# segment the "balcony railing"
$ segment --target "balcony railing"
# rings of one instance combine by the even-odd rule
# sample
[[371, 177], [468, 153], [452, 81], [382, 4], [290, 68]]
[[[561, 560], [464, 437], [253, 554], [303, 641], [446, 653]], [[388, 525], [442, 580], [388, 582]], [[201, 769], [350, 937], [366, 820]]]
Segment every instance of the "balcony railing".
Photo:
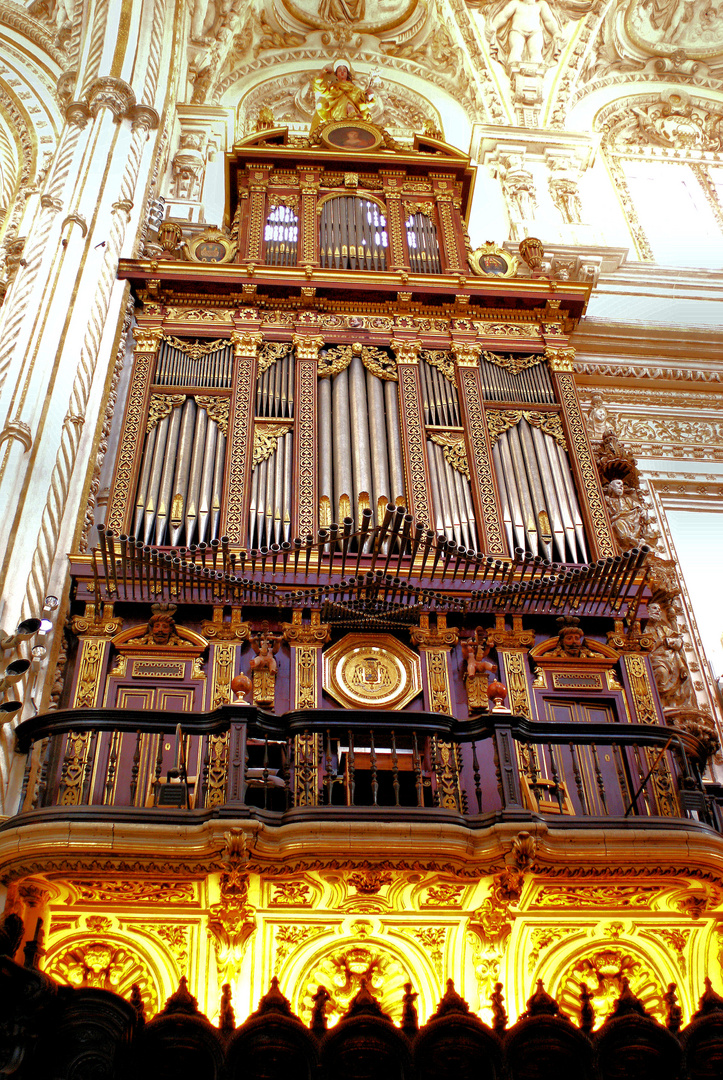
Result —
[[351, 816], [389, 819], [449, 818], [476, 829], [497, 820], [542, 816], [558, 825], [581, 825], [603, 821], [623, 827], [642, 818], [672, 824], [674, 820], [692, 819], [715, 827], [720, 817], [700, 786], [704, 751], [691, 736], [657, 725], [538, 723], [503, 713], [491, 713], [469, 722], [429, 713], [402, 714], [358, 711], [294, 712], [279, 718], [250, 707], [224, 706], [212, 713], [191, 715], [127, 710], [64, 710], [31, 719], [17, 729], [19, 748], [26, 752], [36, 745], [39, 752], [29, 756], [19, 811], [20, 820], [59, 809], [66, 816], [77, 807], [86, 816], [131, 817], [182, 813], [198, 819], [210, 816], [256, 816], [277, 825], [310, 813], [341, 818]]

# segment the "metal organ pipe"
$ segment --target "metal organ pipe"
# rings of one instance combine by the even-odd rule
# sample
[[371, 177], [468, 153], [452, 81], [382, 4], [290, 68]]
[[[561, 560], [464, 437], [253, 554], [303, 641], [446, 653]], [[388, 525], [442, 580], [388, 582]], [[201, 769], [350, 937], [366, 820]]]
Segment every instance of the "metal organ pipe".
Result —
[[397, 383], [387, 379], [384, 383], [384, 389], [388, 443], [391, 490], [391, 502], [395, 504], [406, 503], [401, 436], [399, 420], [399, 400]]
[[386, 218], [376, 202], [359, 196], [335, 196], [322, 203], [319, 226], [320, 260], [322, 266], [337, 269], [357, 269], [386, 270], [386, 251], [388, 244]]
[[181, 406], [177, 404], [147, 433], [136, 499], [134, 533], [146, 543], [179, 545], [205, 541], [211, 525], [210, 537], [216, 537], [220, 516], [225, 456], [225, 440], [216, 421], [210, 418], [206, 409], [189, 396]]
[[522, 417], [517, 424], [501, 434], [493, 448], [493, 456], [503, 512], [503, 520], [510, 547], [517, 546], [538, 554], [539, 549], [546, 559], [552, 559], [554, 553], [561, 562], [578, 562], [587, 560], [583, 523], [566, 453], [555, 439]]

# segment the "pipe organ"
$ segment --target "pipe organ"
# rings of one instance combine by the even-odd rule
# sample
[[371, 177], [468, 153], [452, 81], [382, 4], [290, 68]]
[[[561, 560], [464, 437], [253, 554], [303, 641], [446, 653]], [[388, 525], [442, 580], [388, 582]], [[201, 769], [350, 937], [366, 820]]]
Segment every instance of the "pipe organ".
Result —
[[321, 205], [319, 246], [321, 266], [338, 269], [384, 270], [386, 266], [386, 251], [388, 246], [387, 223], [382, 209], [376, 201], [358, 196], [332, 196]]
[[396, 365], [388, 350], [358, 346], [336, 346], [320, 352], [318, 394], [320, 527], [351, 518], [358, 529], [364, 509], [370, 509], [374, 520], [382, 522], [387, 505], [405, 505], [405, 496]]
[[[315, 145], [303, 151], [261, 140], [238, 146], [231, 173], [239, 201], [229, 214], [239, 237], [238, 265], [225, 264], [223, 283], [208, 264], [208, 303], [164, 275], [172, 263], [159, 263], [136, 285], [141, 303], [137, 320], [153, 351], [137, 364], [108, 518], [112, 533], [162, 547], [187, 548], [228, 536], [237, 553], [283, 549], [325, 530], [339, 550], [354, 532], [383, 524], [387, 508], [408, 510], [415, 525], [460, 552], [510, 558], [520, 549], [549, 563], [580, 564], [610, 552], [611, 539], [599, 540], [604, 514], [601, 496], [590, 484], [576, 401], [566, 382], [564, 319], [580, 307], [579, 286], [557, 283], [555, 304], [534, 316], [538, 283], [480, 275], [450, 280], [466, 249], [462, 210], [469, 196], [472, 169], [459, 155], [447, 157], [420, 139], [414, 151], [366, 153], [340, 168], [340, 150]], [[497, 274], [508, 257], [500, 250], [485, 257]]]
[[272, 204], [267, 217], [264, 234], [266, 257], [266, 264], [277, 266], [295, 266], [297, 262], [298, 224], [298, 217], [293, 204], [289, 205], [288, 201]]
[[441, 265], [440, 254], [435, 225], [431, 219], [431, 207], [410, 213], [405, 223], [406, 236], [411, 268], [415, 273], [441, 273]]
[[[368, 123], [337, 121], [304, 139], [267, 127], [237, 144], [229, 164], [228, 233], [187, 223], [183, 253], [120, 262], [137, 302], [131, 382], [108, 441], [118, 449], [106, 517], [70, 561], [67, 673], [57, 709], [41, 710], [16, 730], [31, 756], [16, 789], [31, 843], [42, 822], [67, 834], [68, 882], [52, 845], [51, 905], [50, 971], [90, 971], [77, 943], [110, 940], [128, 976], [123, 1014], [146, 1049], [154, 1031], [170, 1030], [207, 977], [206, 1011], [221, 1007], [219, 1047], [254, 1047], [243, 1039], [279, 1007], [279, 991], [305, 1004], [316, 1039], [326, 1024], [321, 965], [370, 949], [359, 970], [372, 971], [385, 940], [410, 967], [392, 974], [405, 1036], [380, 1016], [366, 1018], [416, 1066], [434, 1025], [414, 1036], [414, 997], [425, 987], [427, 1015], [455, 973], [460, 994], [497, 1002], [494, 1031], [478, 1024], [476, 1067], [491, 1070], [528, 1020], [595, 1049], [568, 1019], [547, 1016], [549, 990], [507, 1034], [497, 978], [503, 962], [521, 1012], [538, 972], [569, 972], [565, 1016], [587, 965], [605, 944], [586, 932], [630, 907], [632, 840], [649, 824], [649, 836], [690, 835], [690, 851], [708, 849], [712, 814], [699, 779], [712, 743], [700, 715], [676, 730], [654, 682], [668, 632], [655, 616], [646, 545], [618, 551], [576, 390], [569, 336], [588, 302], [590, 285], [514, 273], [513, 256], [496, 245], [468, 265], [464, 223], [475, 170], [467, 157], [433, 137], [401, 148]], [[672, 927], [684, 926], [687, 879], [676, 864], [668, 882], [654, 881], [638, 906], [657, 935], [670, 896]], [[591, 854], [590, 833], [618, 828], [625, 887], [614, 904], [605, 884], [609, 861]], [[179, 995], [159, 982], [152, 999], [130, 965], [153, 936], [161, 969], [187, 976]], [[575, 934], [553, 942], [550, 966], [531, 970], [541, 939], [587, 888]], [[41, 927], [35, 856], [20, 849], [15, 822], [5, 822], [8, 850], [31, 880], [23, 903]], [[247, 1029], [233, 1033], [232, 992], [245, 1010], [273, 970], [278, 983]], [[693, 917], [708, 918], [714, 951], [717, 913], [694, 878]], [[583, 877], [565, 870], [577, 825], [587, 862]], [[674, 1035], [646, 1016], [639, 1021], [667, 1053]], [[356, 912], [373, 912], [378, 929], [362, 939]], [[344, 1018], [317, 1043], [323, 1058], [347, 1022]], [[212, 1024], [191, 1017], [204, 1046], [211, 1047]], [[167, 1000], [161, 1021], [130, 1018]], [[221, 1076], [223, 1054], [209, 1051], [207, 1076]], [[457, 1008], [451, 984], [439, 1012]], [[514, 931], [490, 935], [488, 917]], [[226, 1073], [242, 1075], [240, 1050]], [[100, 1002], [98, 988], [78, 1000]]]

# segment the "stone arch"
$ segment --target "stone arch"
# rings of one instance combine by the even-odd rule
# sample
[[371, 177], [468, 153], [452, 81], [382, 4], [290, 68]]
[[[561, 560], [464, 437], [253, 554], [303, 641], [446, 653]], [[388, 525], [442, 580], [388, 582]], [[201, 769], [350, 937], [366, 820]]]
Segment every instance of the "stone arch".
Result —
[[630, 940], [621, 937], [575, 944], [566, 948], [564, 943], [545, 956], [533, 976], [533, 980], [541, 978], [548, 992], [559, 1002], [562, 1011], [579, 1024], [579, 987], [584, 981], [592, 995], [592, 1004], [596, 1014], [596, 1027], [600, 1026], [612, 1009], [622, 989], [622, 978], [628, 978], [631, 989], [652, 1016], [661, 1023], [665, 1022], [665, 1007], [662, 997], [670, 982], [681, 983], [681, 973], [677, 971], [664, 948], [659, 948], [651, 941]]
[[86, 931], [65, 937], [50, 948], [45, 958], [44, 971], [59, 982], [72, 986], [108, 990], [128, 1000], [133, 984], [137, 984], [141, 992], [147, 1015], [152, 1016], [163, 1006], [172, 977], [163, 969], [169, 966], [159, 961], [158, 949], [145, 948], [138, 941], [114, 933], [92, 934]]
[[352, 939], [336, 936], [320, 945], [315, 943], [292, 959], [283, 975], [284, 991], [291, 1001], [293, 1011], [307, 1024], [310, 1020], [313, 992], [322, 983], [332, 995], [333, 1000], [329, 1014], [330, 1025], [337, 1021], [361, 986], [362, 977], [366, 977], [370, 991], [379, 1000], [382, 1007], [398, 1024], [401, 1018], [402, 1000], [405, 982], [410, 982], [419, 994], [418, 1006], [421, 1022], [432, 1013], [441, 994], [441, 988], [427, 958], [415, 944], [400, 934], [392, 940], [387, 937], [375, 936]]

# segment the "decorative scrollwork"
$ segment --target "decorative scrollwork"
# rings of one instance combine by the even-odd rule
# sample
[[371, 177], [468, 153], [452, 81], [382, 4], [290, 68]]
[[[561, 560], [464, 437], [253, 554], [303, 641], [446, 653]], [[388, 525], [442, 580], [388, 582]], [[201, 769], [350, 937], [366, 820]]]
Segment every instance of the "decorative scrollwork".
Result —
[[228, 339], [222, 338], [217, 339], [207, 342], [197, 340], [190, 341], [171, 336], [167, 337], [164, 334], [164, 339], [173, 347], [185, 353], [193, 361], [197, 361], [203, 357], [209, 355], [226, 348], [229, 344]]
[[420, 354], [420, 358], [430, 365], [436, 368], [451, 382], [456, 385], [455, 368], [454, 362], [449, 352], [441, 350], [423, 350]]
[[470, 473], [463, 434], [441, 433], [434, 432], [428, 436], [432, 441], [443, 448], [444, 456], [449, 465], [468, 479], [470, 478]]
[[325, 349], [318, 359], [318, 376], [322, 378], [334, 376], [349, 366], [354, 355], [360, 356], [364, 367], [379, 378], [389, 381], [398, 381], [398, 377], [396, 361], [383, 348], [362, 346], [359, 342], [352, 345], [341, 345]]
[[291, 343], [266, 342], [259, 350], [257, 356], [257, 378], [277, 361], [284, 358], [291, 352], [293, 347]]
[[257, 425], [254, 432], [253, 453], [252, 467], [256, 467], [261, 462], [271, 456], [276, 450], [279, 437], [283, 436], [290, 428], [290, 423], [281, 424]]
[[157, 395], [153, 394], [150, 399], [148, 418], [146, 428], [146, 433], [148, 433], [156, 427], [158, 423], [172, 412], [173, 408], [181, 406], [185, 403], [186, 398], [184, 394], [166, 395]]
[[210, 419], [216, 422], [223, 435], [227, 437], [228, 429], [230, 402], [228, 398], [216, 396], [202, 396], [198, 395], [194, 397], [198, 406], [206, 410]]
[[523, 417], [531, 426], [538, 428], [544, 433], [552, 437], [567, 452], [567, 447], [561, 420], [558, 414], [524, 410], [507, 410], [497, 411], [491, 410], [486, 413], [491, 442], [493, 446], [505, 431], [517, 425]]
[[510, 371], [513, 375], [517, 375], [522, 371], [540, 364], [544, 358], [541, 354], [535, 354], [523, 356], [512, 354], [502, 355], [493, 353], [485, 350], [482, 354], [485, 360], [497, 366]]

